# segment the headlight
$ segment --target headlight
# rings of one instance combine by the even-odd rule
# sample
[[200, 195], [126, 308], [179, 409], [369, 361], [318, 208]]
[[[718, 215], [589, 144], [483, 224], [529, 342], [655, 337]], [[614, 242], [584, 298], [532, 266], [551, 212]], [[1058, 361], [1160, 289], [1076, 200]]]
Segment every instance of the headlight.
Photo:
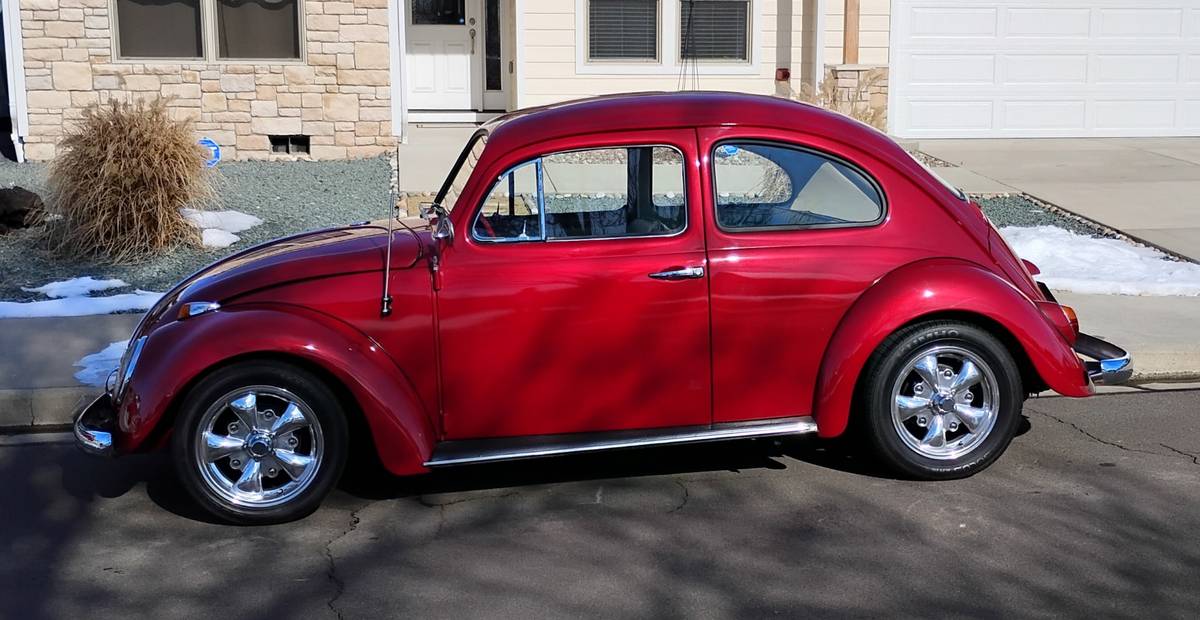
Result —
[[126, 350], [117, 369], [116, 380], [112, 393], [113, 397], [117, 400], [121, 398], [124, 388], [132, 376], [145, 343], [148, 336], [143, 336], [130, 343]]

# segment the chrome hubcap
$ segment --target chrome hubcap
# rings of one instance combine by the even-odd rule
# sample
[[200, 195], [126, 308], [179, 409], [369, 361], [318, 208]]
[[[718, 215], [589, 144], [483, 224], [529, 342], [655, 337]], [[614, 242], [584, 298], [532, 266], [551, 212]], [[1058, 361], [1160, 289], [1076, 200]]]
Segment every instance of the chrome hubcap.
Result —
[[208, 487], [219, 496], [233, 505], [252, 508], [269, 508], [283, 504], [297, 496], [311, 484], [320, 466], [323, 453], [323, 436], [319, 422], [307, 404], [286, 389], [269, 386], [254, 386], [233, 391], [217, 400], [202, 416], [197, 440], [195, 463]]
[[898, 435], [907, 447], [922, 456], [940, 460], [952, 460], [969, 453], [979, 446], [994, 428], [999, 408], [999, 389], [994, 373], [981, 358], [972, 352], [957, 346], [935, 346], [916, 354], [905, 364], [892, 389], [892, 419]]

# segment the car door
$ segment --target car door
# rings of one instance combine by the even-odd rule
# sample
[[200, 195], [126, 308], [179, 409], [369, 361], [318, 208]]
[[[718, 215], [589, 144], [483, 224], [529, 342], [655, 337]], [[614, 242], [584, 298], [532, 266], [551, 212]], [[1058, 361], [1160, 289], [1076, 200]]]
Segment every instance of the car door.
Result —
[[484, 196], [455, 209], [472, 209], [469, 219], [460, 217], [453, 244], [443, 249], [437, 304], [441, 358], [443, 427], [447, 439], [554, 434], [708, 424], [711, 418], [711, 379], [706, 268], [694, 132], [656, 131], [605, 138], [588, 138], [538, 145], [531, 155], [498, 163]]
[[[812, 413], [815, 385], [826, 346], [846, 311], [864, 290], [894, 267], [924, 256], [926, 252], [894, 241], [905, 236], [883, 234], [891, 226], [883, 187], [902, 182], [889, 167], [844, 143], [776, 128], [728, 127], [699, 130], [707, 205], [713, 340], [714, 423], [808, 415]], [[867, 173], [868, 168], [888, 176], [877, 177]]]

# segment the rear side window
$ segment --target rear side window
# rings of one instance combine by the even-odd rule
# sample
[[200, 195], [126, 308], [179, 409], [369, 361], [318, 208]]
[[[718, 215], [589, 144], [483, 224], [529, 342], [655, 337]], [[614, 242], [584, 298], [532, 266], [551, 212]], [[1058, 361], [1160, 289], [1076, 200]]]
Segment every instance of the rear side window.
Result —
[[876, 185], [856, 169], [838, 160], [806, 149], [775, 144], [733, 142], [716, 146], [713, 159], [717, 220], [722, 228], [731, 230], [748, 229], [867, 225], [880, 221], [884, 213], [883, 199]]
[[683, 157], [678, 150], [664, 146], [639, 146], [585, 150], [550, 154], [517, 166], [500, 177], [493, 186], [473, 223], [473, 235], [477, 240], [499, 242], [587, 239], [670, 235], [682, 231], [686, 224]]

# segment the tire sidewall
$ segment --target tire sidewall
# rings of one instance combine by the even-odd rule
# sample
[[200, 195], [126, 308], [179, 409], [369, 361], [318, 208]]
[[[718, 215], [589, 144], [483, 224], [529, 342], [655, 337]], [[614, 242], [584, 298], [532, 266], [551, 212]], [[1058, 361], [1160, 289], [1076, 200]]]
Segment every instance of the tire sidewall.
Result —
[[[240, 363], [220, 369], [203, 379], [188, 391], [182, 404], [172, 434], [172, 458], [178, 477], [190, 496], [208, 512], [222, 520], [242, 524], [262, 524], [286, 522], [304, 517], [314, 511], [337, 483], [343, 471], [347, 453], [348, 433], [345, 416], [338, 399], [325, 383], [308, 371], [288, 364], [266, 361]], [[215, 401], [233, 391], [255, 385], [267, 385], [282, 388], [294, 394], [309, 406], [320, 425], [324, 442], [323, 457], [315, 477], [306, 489], [293, 499], [282, 505], [258, 509], [233, 505], [212, 490], [196, 467], [197, 433], [202, 432], [198, 423]]]
[[[877, 361], [866, 391], [870, 435], [879, 453], [900, 472], [911, 477], [930, 479], [950, 479], [968, 476], [987, 467], [1002, 454], [1015, 434], [1020, 420], [1023, 398], [1019, 369], [1003, 344], [988, 332], [970, 325], [940, 322], [935, 324], [914, 327], [897, 340]], [[999, 397], [996, 423], [986, 438], [970, 452], [956, 459], [940, 460], [918, 454], [902, 441], [892, 419], [892, 388], [905, 364], [920, 351], [939, 345], [957, 346], [974, 353], [988, 365], [996, 379]]]

